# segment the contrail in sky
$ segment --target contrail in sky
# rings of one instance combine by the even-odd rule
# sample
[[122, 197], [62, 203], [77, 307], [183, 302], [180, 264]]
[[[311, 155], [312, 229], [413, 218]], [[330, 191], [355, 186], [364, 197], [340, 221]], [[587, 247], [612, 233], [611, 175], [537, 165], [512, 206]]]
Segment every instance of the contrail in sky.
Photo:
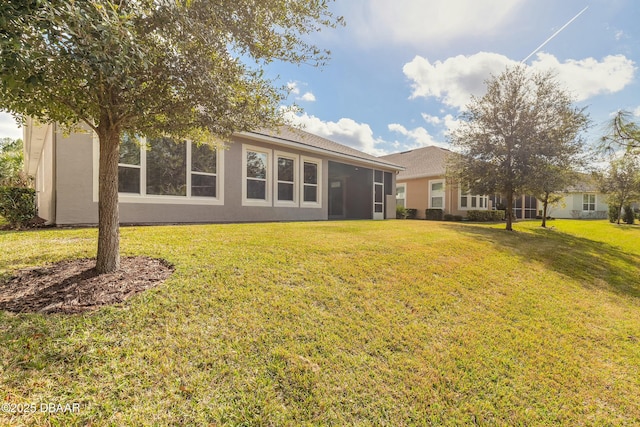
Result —
[[576, 15], [563, 26], [552, 35], [539, 46], [525, 58], [520, 62], [524, 64], [527, 60], [541, 49], [562, 31], [582, 14], [587, 10], [589, 6], [587, 6]]

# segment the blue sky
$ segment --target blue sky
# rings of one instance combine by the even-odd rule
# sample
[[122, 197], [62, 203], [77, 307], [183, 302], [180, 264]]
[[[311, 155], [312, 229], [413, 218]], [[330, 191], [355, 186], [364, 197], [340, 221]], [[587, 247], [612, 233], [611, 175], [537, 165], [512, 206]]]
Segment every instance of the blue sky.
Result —
[[[331, 7], [336, 14], [344, 16], [347, 26], [314, 34], [312, 41], [321, 47], [332, 50], [332, 58], [326, 67], [316, 68], [306, 65], [271, 64], [268, 75], [279, 77], [278, 83], [291, 87], [290, 102], [302, 106], [304, 113], [288, 115], [293, 122], [304, 126], [306, 130], [376, 155], [402, 151], [428, 145], [447, 146], [446, 132], [458, 124], [458, 116], [473, 94], [480, 97], [484, 91], [484, 81], [492, 74], [499, 74], [507, 65], [519, 63], [587, 6], [587, 9], [526, 62], [531, 68], [556, 71], [560, 82], [575, 96], [577, 106], [586, 106], [594, 125], [589, 134], [590, 139], [596, 139], [610, 115], [621, 108], [633, 111], [640, 118], [640, 87], [637, 68], [640, 63], [640, 2], [633, 0], [340, 0]], [[0, 118], [0, 136], [20, 137], [21, 133], [4, 113]]]

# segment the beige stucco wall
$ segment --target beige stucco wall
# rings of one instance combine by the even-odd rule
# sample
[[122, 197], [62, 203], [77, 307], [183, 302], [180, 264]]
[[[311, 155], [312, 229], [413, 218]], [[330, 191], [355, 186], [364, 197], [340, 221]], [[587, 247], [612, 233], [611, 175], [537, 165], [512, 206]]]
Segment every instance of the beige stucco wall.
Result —
[[435, 176], [406, 180], [398, 179], [397, 184], [406, 184], [405, 197], [405, 201], [406, 208], [417, 209], [417, 218], [424, 219], [426, 215], [426, 211], [429, 207], [431, 182], [445, 180], [444, 209], [444, 213], [447, 214], [465, 216], [469, 210], [486, 210], [490, 208], [490, 203], [487, 208], [473, 208], [463, 209], [459, 207], [460, 202], [459, 197], [458, 186], [447, 181], [444, 176]]
[[55, 166], [52, 161], [54, 148], [54, 126], [49, 126], [47, 130], [38, 164], [35, 175], [36, 200], [38, 208], [38, 216], [50, 223], [55, 223], [55, 193], [54, 189], [55, 181]]

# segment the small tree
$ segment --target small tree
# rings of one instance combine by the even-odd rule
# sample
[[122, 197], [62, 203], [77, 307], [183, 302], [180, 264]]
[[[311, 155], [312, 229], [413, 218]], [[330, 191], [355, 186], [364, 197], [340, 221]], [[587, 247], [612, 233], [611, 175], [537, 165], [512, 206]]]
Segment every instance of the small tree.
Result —
[[47, 1], [0, 2], [0, 107], [12, 112], [20, 119], [24, 114], [45, 122], [55, 122], [71, 127], [83, 124], [95, 132], [99, 139], [99, 230], [96, 269], [100, 274], [119, 269], [118, 165], [120, 141], [124, 134], [139, 135], [155, 138], [170, 136], [177, 140], [189, 139], [199, 143], [214, 144], [236, 132], [277, 124], [282, 120], [278, 108], [285, 93], [263, 76], [263, 66], [274, 60], [322, 65], [329, 54], [304, 41], [304, 35], [341, 23], [341, 19], [332, 17], [326, 1], [289, 0], [55, 0]]
[[[566, 163], [561, 157], [565, 151], [570, 152], [574, 149], [565, 149], [564, 145], [577, 146], [578, 133], [586, 126], [587, 120], [584, 111], [574, 108], [570, 96], [559, 85], [550, 72], [542, 73], [529, 72], [524, 66], [517, 66], [487, 80], [487, 93], [481, 98], [473, 97], [462, 116], [463, 124], [451, 134], [450, 141], [459, 153], [450, 157], [449, 173], [458, 180], [464, 183], [476, 194], [500, 194], [505, 198], [506, 210], [506, 230], [512, 230], [514, 196], [534, 187], [535, 178], [547, 174], [555, 168], [564, 169]], [[549, 194], [557, 190], [559, 185], [555, 182], [549, 188]], [[544, 187], [541, 183], [535, 186], [538, 190]], [[543, 174], [541, 167], [546, 168]]]
[[617, 215], [617, 224], [620, 224], [623, 206], [634, 201], [640, 197], [640, 162], [637, 157], [631, 155], [628, 153], [619, 158], [611, 160], [609, 167], [605, 173], [600, 176], [600, 186], [602, 192], [608, 194], [608, 203], [614, 207], [609, 209], [612, 213], [614, 208]]

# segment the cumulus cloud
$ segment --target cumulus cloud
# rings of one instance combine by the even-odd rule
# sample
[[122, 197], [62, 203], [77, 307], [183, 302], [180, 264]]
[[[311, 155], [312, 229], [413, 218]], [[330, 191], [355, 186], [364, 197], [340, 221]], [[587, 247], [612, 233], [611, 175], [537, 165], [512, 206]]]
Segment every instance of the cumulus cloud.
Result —
[[[480, 52], [470, 56], [461, 55], [432, 63], [424, 57], [417, 56], [403, 67], [404, 74], [411, 82], [412, 91], [410, 99], [434, 97], [448, 106], [462, 110], [471, 99], [471, 95], [482, 96], [485, 92], [485, 81], [492, 75], [498, 75], [508, 67], [519, 63], [497, 53]], [[609, 55], [599, 61], [593, 58], [560, 62], [555, 56], [545, 53], [538, 53], [536, 58], [529, 67], [534, 70], [543, 71], [550, 70], [556, 73], [560, 82], [580, 101], [601, 94], [619, 92], [632, 81], [636, 70], [635, 63], [622, 55]]]
[[405, 137], [412, 144], [405, 144], [405, 149], [413, 149], [428, 146], [433, 146], [448, 147], [448, 144], [440, 142], [434, 139], [424, 127], [417, 127], [410, 130], [402, 125], [394, 123], [388, 125], [389, 131], [397, 133]]
[[299, 100], [308, 102], [312, 102], [316, 101], [315, 95], [311, 92], [307, 92], [299, 98]]
[[516, 12], [525, 0], [482, 0], [431, 0], [427, 2], [421, 0], [349, 0], [339, 12], [345, 14], [351, 28], [355, 28], [359, 39], [363, 43], [370, 44], [390, 41], [395, 43], [416, 44], [431, 43], [435, 39], [441, 42], [465, 38], [485, 36], [495, 34], [503, 24], [509, 23]]
[[348, 118], [341, 118], [336, 122], [328, 121], [324, 121], [315, 116], [304, 113], [300, 115], [293, 112], [285, 112], [285, 118], [292, 124], [301, 126], [306, 131], [326, 138], [354, 148], [369, 154], [377, 156], [387, 154], [385, 150], [379, 147], [386, 142], [379, 138], [375, 138], [371, 127], [365, 123], [359, 123], [352, 119]]

